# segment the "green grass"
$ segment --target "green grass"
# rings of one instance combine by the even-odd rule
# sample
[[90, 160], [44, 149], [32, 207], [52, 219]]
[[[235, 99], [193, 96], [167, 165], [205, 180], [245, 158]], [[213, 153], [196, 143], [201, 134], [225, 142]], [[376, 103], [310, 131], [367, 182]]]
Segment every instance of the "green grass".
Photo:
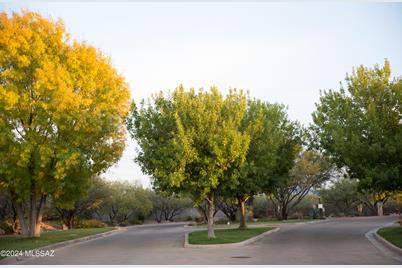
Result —
[[189, 244], [216, 244], [235, 243], [243, 241], [260, 234], [273, 229], [272, 227], [263, 227], [261, 228], [249, 228], [244, 230], [236, 229], [219, 229], [215, 230], [215, 234], [216, 238], [214, 239], [208, 239], [207, 234], [207, 230], [191, 232], [189, 235]]
[[[61, 231], [54, 231], [42, 233], [40, 238], [22, 238], [19, 236], [12, 236], [0, 237], [0, 250], [27, 250], [34, 249], [56, 243], [60, 242], [79, 238], [87, 236], [105, 232], [115, 229], [111, 227], [107, 227], [103, 228], [96, 228], [80, 229], [76, 229]], [[0, 255], [0, 259], [2, 258]]]
[[402, 227], [398, 227], [400, 226], [396, 227], [387, 227], [379, 229], [377, 233], [389, 242], [398, 247], [402, 249]]

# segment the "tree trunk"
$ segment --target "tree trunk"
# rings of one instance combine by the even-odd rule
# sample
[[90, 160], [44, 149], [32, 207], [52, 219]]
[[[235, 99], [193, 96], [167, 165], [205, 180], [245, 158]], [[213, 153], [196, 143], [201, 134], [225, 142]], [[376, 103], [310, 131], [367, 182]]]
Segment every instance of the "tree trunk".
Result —
[[42, 195], [41, 197], [37, 211], [37, 216], [35, 220], [36, 222], [36, 227], [34, 231], [35, 237], [39, 237], [41, 232], [41, 228], [42, 220], [44, 209], [46, 202], [46, 195]]
[[28, 225], [25, 219], [24, 211], [21, 205], [21, 204], [14, 200], [14, 204], [17, 212], [19, 224], [21, 228], [21, 235], [24, 239], [25, 238], [29, 237], [29, 230]]
[[281, 211], [281, 220], [286, 220], [288, 219], [287, 206], [286, 204], [282, 204]]
[[32, 184], [31, 188], [30, 201], [29, 224], [30, 237], [35, 237], [36, 223], [37, 212], [36, 201], [36, 195], [35, 188]]
[[379, 216], [383, 216], [383, 203], [382, 201], [378, 201], [377, 204], [377, 215]]
[[213, 224], [214, 224], [214, 209], [215, 211], [214, 202], [214, 198], [213, 194], [210, 194], [207, 200], [208, 208], [208, 237], [209, 239], [213, 239], [216, 238], [215, 236]]
[[239, 229], [245, 229], [247, 228], [246, 221], [246, 209], [245, 205], [246, 199], [243, 197], [238, 197], [239, 206], [240, 212], [240, 222]]
[[18, 217], [17, 212], [15, 206], [12, 201], [12, 205], [11, 205], [13, 213], [12, 214], [12, 221], [13, 219], [12, 228], [14, 233], [17, 233], [18, 231]]
[[68, 228], [69, 229], [73, 229], [74, 225], [74, 215], [75, 213], [71, 211], [68, 211], [67, 214], [65, 223]]

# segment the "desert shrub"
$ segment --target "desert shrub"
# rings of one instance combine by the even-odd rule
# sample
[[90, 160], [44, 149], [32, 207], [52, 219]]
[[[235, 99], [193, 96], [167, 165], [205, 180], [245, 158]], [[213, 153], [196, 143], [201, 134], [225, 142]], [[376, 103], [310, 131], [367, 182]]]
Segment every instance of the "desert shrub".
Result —
[[5, 232], [6, 236], [8, 234], [12, 234], [14, 233], [13, 226], [7, 222], [3, 221], [4, 222], [0, 222], [0, 229], [1, 229]]
[[130, 225], [140, 225], [144, 222], [143, 221], [142, 219], [138, 219], [134, 218], [129, 220], [125, 223], [128, 223]]
[[82, 219], [78, 220], [75, 226], [77, 228], [101, 228], [106, 226], [107, 225], [103, 222], [99, 220], [93, 219]]

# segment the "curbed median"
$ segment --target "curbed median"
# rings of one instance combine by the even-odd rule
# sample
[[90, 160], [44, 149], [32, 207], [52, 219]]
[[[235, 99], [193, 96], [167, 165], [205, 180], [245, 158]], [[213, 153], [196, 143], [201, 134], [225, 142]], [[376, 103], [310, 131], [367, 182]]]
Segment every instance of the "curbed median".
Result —
[[[184, 244], [184, 248], [231, 248], [245, 246], [255, 242], [270, 234], [275, 232], [279, 230], [279, 227], [270, 227], [266, 228], [250, 228], [245, 230], [233, 229], [220, 229], [214, 230], [218, 238], [217, 239], [205, 241], [206, 240], [200, 240], [196, 241], [197, 237], [193, 237], [193, 240], [188, 236], [192, 235], [197, 234], [202, 234], [207, 231], [196, 231], [189, 233], [185, 233]], [[231, 239], [230, 235], [224, 234], [230, 232], [234, 234], [238, 233], [240, 236], [243, 235], [241, 232], [245, 232], [247, 231], [256, 232], [258, 233], [249, 238], [245, 238], [244, 240], [237, 242], [231, 242], [232, 238]], [[257, 231], [259, 229], [264, 229], [262, 233]]]
[[402, 249], [394, 245], [385, 239], [380, 235], [378, 233], [379, 230], [385, 227], [393, 226], [393, 222], [377, 228], [371, 230], [365, 234], [366, 238], [380, 251], [389, 257], [398, 261], [402, 264]]

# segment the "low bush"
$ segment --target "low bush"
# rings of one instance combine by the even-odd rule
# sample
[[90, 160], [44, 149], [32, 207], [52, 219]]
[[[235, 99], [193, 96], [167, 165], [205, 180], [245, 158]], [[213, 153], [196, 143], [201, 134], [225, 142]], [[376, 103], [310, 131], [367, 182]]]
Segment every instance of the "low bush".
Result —
[[103, 222], [99, 220], [93, 219], [82, 219], [78, 220], [75, 226], [75, 228], [101, 228], [106, 227], [106, 224]]
[[7, 235], [9, 234], [13, 234], [14, 232], [12, 225], [6, 222], [0, 222], [0, 229], [1, 229], [6, 233], [3, 233]]
[[129, 225], [141, 225], [143, 222], [143, 220], [139, 219], [131, 219], [127, 221]]

